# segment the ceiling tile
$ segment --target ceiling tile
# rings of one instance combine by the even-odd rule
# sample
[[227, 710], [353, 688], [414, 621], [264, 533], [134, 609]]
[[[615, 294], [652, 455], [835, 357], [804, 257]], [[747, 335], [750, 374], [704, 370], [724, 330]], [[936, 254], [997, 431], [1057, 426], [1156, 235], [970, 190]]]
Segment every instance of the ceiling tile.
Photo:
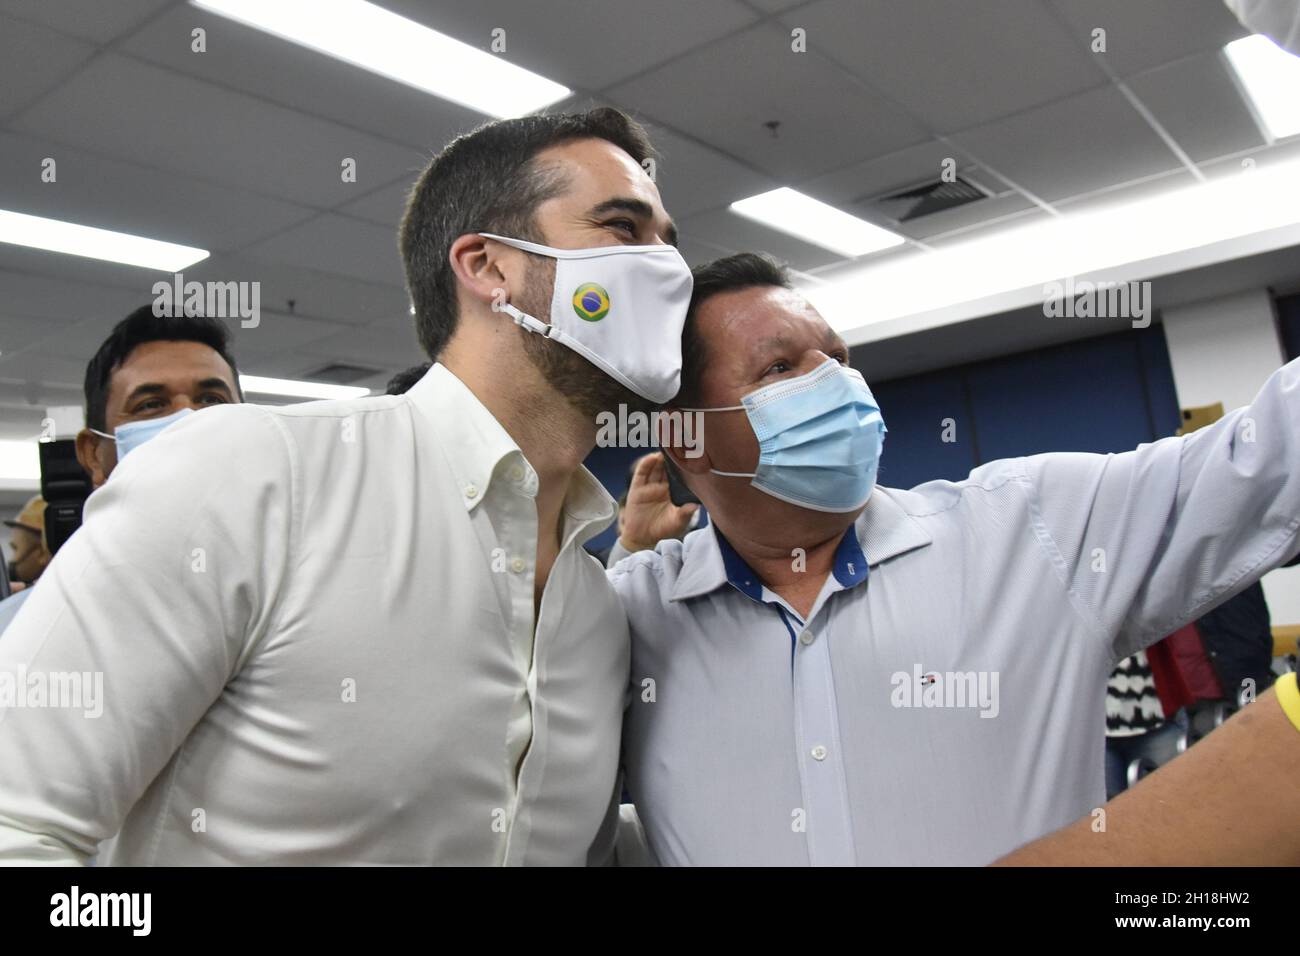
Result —
[[[799, 190], [830, 204], [844, 206], [939, 178], [943, 171], [945, 159], [954, 159], [959, 173], [970, 169], [973, 164], [967, 156], [952, 145], [935, 139], [912, 147], [836, 170], [796, 185]], [[1001, 188], [1001, 182], [984, 174], [981, 178], [991, 188]]]
[[780, 183], [708, 147], [649, 123], [648, 129], [659, 156], [655, 167], [656, 181], [665, 207], [673, 218], [682, 218], [704, 210], [724, 207], [737, 200], [776, 188]]
[[64, 33], [99, 43], [105, 43], [131, 30], [157, 11], [179, 0], [68, 0], [0, 0], [0, 12], [38, 22]]
[[0, 242], [0, 269], [37, 277], [43, 277], [59, 281], [113, 287], [147, 298], [152, 283], [169, 274], [158, 270], [107, 262], [90, 258], [47, 251]]
[[1105, 28], [1107, 49], [1103, 55], [1111, 69], [1122, 77], [1192, 54], [1218, 48], [1249, 33], [1231, 14], [1222, 0], [1050, 0], [1068, 22], [1074, 25], [1084, 43], [1089, 43], [1094, 28]]
[[[397, 146], [344, 127], [127, 58], [110, 54], [100, 57], [40, 103], [40, 109], [25, 111], [10, 124], [16, 129], [97, 152], [282, 199], [327, 208], [355, 198], [360, 186], [384, 184], [423, 166], [427, 158], [417, 150]], [[357, 183], [343, 183], [341, 174], [344, 157], [357, 160]]]
[[[242, 322], [234, 321], [227, 323], [230, 329], [233, 351], [243, 367], [242, 355], [246, 352], [278, 352], [284, 350], [298, 350], [314, 342], [346, 332], [351, 328], [341, 323], [299, 316], [262, 308], [258, 324], [253, 327], [244, 327]], [[255, 374], [256, 370], [250, 366], [242, 370]]]
[[21, 316], [6, 308], [0, 315], [0, 358], [11, 356], [47, 338], [58, 338], [61, 331], [65, 326], [60, 323], [52, 322], [47, 318]]
[[1194, 161], [1199, 162], [1265, 145], [1265, 140], [1237, 88], [1220, 53], [1216, 51], [1187, 58], [1128, 79], [1127, 84], [1166, 130]]
[[434, 11], [426, 0], [383, 0], [382, 5], [473, 46], [489, 49], [494, 28], [505, 29], [505, 59], [567, 86], [596, 91], [755, 22], [757, 15], [738, 0], [655, 0], [652, 9], [641, 0], [604, 0], [560, 7], [549, 4], [516, 0], [477, 0], [473, 3], [439, 3]]
[[[316, 210], [134, 164], [105, 158], [43, 140], [0, 132], [0, 208], [89, 225], [212, 250], [232, 250], [316, 215]], [[46, 156], [55, 159], [57, 179], [53, 184], [41, 182], [42, 161]]]
[[1044, 200], [1053, 201], [1179, 167], [1180, 162], [1118, 90], [1108, 86], [952, 136], [961, 147]]
[[[489, 119], [477, 112], [281, 38], [185, 4], [159, 17], [121, 45], [121, 51], [220, 86], [233, 87], [279, 104], [425, 150], [432, 150]], [[191, 49], [191, 31], [198, 26], [206, 31], [206, 51], [198, 54]]]
[[57, 385], [67, 387], [81, 387], [84, 381], [86, 360], [76, 360], [50, 355], [34, 348], [18, 352], [11, 356], [0, 355], [0, 380], [4, 380]]
[[[383, 318], [408, 313], [409, 299], [404, 289], [287, 264], [238, 256], [214, 256], [185, 271], [186, 279], [229, 281], [258, 281], [262, 308], [309, 318], [320, 318], [359, 326]], [[293, 300], [293, 309], [289, 309], [289, 300]]]
[[1067, 215], [1083, 211], [1102, 209], [1156, 196], [1163, 193], [1195, 186], [1197, 179], [1183, 167], [1144, 181], [1124, 184], [1117, 187], [1063, 201], [1057, 207], [1060, 212]]
[[0, 119], [10, 116], [37, 100], [71, 75], [95, 53], [93, 45], [61, 35], [42, 25], [0, 16], [0, 63], [4, 63], [2, 91], [0, 95]]
[[1202, 164], [1200, 168], [1207, 177], [1212, 179], [1221, 176], [1233, 175], [1256, 168], [1265, 169], [1276, 163], [1300, 161], [1300, 139], [1294, 139], [1289, 141], [1249, 151], [1244, 155], [1224, 158]]
[[396, 232], [404, 214], [408, 195], [418, 176], [412, 175], [401, 179], [397, 182], [373, 191], [360, 198], [344, 204], [337, 208], [339, 212], [385, 226]]
[[48, 321], [53, 325], [62, 326], [92, 318], [119, 320], [131, 310], [148, 301], [148, 287], [142, 281], [139, 292], [81, 282], [64, 277], [51, 277], [0, 270], [0, 299], [6, 312]]
[[786, 25], [806, 28], [809, 51], [825, 53], [922, 120], [931, 130], [941, 133], [967, 128], [1103, 84], [1108, 80], [1078, 39], [1071, 36], [1039, 0], [981, 0], [977, 3], [955, 3], [950, 0], [909, 0], [905, 3], [862, 3], [858, 0], [825, 0], [783, 16]]
[[319, 367], [321, 357], [377, 367], [394, 373], [426, 360], [424, 353], [417, 342], [413, 322], [402, 329], [385, 323], [368, 326], [358, 334], [354, 331], [321, 339], [303, 348], [301, 370]]
[[397, 244], [396, 228], [378, 225], [338, 214], [327, 213], [248, 248], [245, 253], [252, 258], [288, 263], [295, 266], [352, 277], [367, 281], [404, 287], [405, 279]]
[[[757, 169], [787, 181], [799, 181], [925, 140], [924, 129], [862, 88], [839, 69], [812, 54], [791, 52], [790, 35], [780, 27], [764, 23], [683, 57], [607, 92], [611, 99], [683, 131]], [[769, 122], [780, 123], [775, 132], [763, 125]]]

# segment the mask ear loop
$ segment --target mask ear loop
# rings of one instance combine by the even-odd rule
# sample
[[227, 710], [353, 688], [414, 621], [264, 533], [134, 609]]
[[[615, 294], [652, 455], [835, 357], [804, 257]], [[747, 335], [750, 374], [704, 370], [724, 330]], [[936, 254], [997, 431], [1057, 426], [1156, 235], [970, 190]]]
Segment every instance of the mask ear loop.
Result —
[[[701, 412], [720, 412], [740, 410], [748, 410], [744, 404], [730, 406], [711, 408], [681, 408], [680, 411], [692, 413]], [[710, 469], [711, 473], [716, 475], [728, 477], [751, 478], [756, 477], [756, 473], [743, 473], [727, 472], [714, 469]]]
[[88, 428], [87, 430], [96, 435], [111, 440], [116, 441], [116, 435], [111, 435], [93, 428]]
[[[555, 327], [523, 312], [506, 301], [497, 308], [511, 316], [516, 324], [531, 332], [538, 334], [545, 338], [554, 338]], [[480, 232], [480, 236], [498, 241], [531, 254], [553, 259], [558, 257], [550, 254], [545, 247], [531, 242], [503, 237], [492, 233]]]

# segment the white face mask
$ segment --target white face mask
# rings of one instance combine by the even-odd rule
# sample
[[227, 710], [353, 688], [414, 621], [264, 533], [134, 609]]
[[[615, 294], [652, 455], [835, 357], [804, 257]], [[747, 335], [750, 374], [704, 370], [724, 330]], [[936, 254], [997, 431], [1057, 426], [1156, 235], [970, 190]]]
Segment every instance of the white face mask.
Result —
[[668, 402], [679, 390], [681, 367], [681, 337], [693, 284], [690, 269], [673, 245], [627, 245], [577, 249], [560, 249], [488, 233], [478, 234], [522, 250], [556, 259], [555, 285], [548, 322], [526, 314], [506, 302], [499, 307], [524, 328], [556, 340], [576, 352], [634, 393], [656, 403]]

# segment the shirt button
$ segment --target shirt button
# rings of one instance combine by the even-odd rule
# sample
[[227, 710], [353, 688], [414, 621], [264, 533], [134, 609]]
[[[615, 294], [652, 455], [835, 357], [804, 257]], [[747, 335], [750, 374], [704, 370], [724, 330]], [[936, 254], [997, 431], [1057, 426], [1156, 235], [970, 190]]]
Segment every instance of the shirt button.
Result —
[[826, 758], [828, 752], [826, 746], [818, 745], [813, 747], [810, 753], [815, 760], [822, 761]]
[[804, 630], [800, 636], [800, 642], [805, 645], [810, 645], [815, 641], [816, 637], [815, 633], [810, 630]]
[[509, 470], [509, 477], [511, 481], [518, 483], [522, 481], [524, 477], [524, 472], [521, 466], [515, 465]]
[[522, 573], [527, 567], [526, 562], [521, 557], [515, 557], [511, 563], [512, 570], [516, 573]]
[[478, 496], [478, 488], [473, 483], [465, 485], [464, 492], [465, 497], [473, 499]]

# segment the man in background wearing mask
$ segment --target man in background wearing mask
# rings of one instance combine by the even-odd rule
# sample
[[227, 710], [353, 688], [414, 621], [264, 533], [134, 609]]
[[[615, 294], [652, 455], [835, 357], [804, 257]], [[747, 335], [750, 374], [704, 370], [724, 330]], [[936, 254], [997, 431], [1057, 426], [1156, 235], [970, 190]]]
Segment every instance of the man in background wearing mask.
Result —
[[643, 129], [617, 110], [579, 114], [536, 115], [490, 123], [450, 143], [427, 167], [412, 191], [399, 238], [420, 339], [434, 366], [406, 394], [270, 408], [244, 404], [191, 416], [134, 453], [88, 503], [85, 523], [52, 563], [46, 580], [0, 646], [0, 667], [79, 671], [106, 669], [104, 715], [15, 709], [0, 725], [0, 861], [84, 861], [99, 840], [121, 831], [100, 857], [106, 864], [582, 864], [594, 842], [615, 784], [628, 655], [626, 622], [602, 569], [580, 546], [613, 521], [613, 501], [581, 463], [596, 442], [598, 413], [622, 402], [638, 408], [669, 400], [680, 384], [680, 340], [691, 280], [655, 186], [642, 167], [651, 150]]
[[698, 268], [685, 335], [681, 409], [704, 408], [702, 455], [669, 445], [664, 449], [709, 512], [712, 525], [671, 542], [682, 512], [667, 506], [666, 482], [648, 512], [662, 527], [630, 513], [624, 525], [660, 545], [621, 561], [610, 573], [633, 630], [633, 660], [623, 748], [627, 785], [659, 863], [717, 865], [983, 865], [1032, 839], [1075, 820], [1103, 802], [1101, 705], [1113, 663], [1149, 645], [1236, 593], [1300, 550], [1300, 362], [1274, 373], [1252, 404], [1187, 437], [1169, 438], [1120, 455], [1049, 454], [985, 464], [961, 482], [933, 481], [908, 491], [874, 486], [886, 428], [862, 376], [846, 367], [849, 350], [770, 259], [745, 253]]
[[29, 499], [16, 517], [3, 523], [11, 529], [10, 548], [12, 556], [6, 570], [14, 592], [0, 602], [0, 635], [4, 631], [30, 595], [30, 589], [52, 559], [44, 538], [44, 517], [46, 502], [39, 494]]
[[138, 308], [117, 324], [87, 365], [84, 383], [85, 426], [76, 437], [77, 458], [97, 490], [127, 453], [153, 438], [169, 425], [200, 409], [243, 401], [234, 360], [230, 354], [227, 329], [215, 319], [199, 316], [157, 316], [149, 304]]
[[[227, 328], [211, 318], [194, 316], [155, 316], [151, 304], [138, 308], [117, 324], [88, 364], [84, 384], [86, 425], [76, 437], [77, 456], [95, 488], [101, 486], [123, 456], [171, 423], [196, 410], [243, 400], [233, 359], [229, 353]], [[18, 555], [20, 533], [26, 543], [24, 560], [17, 561], [17, 577], [29, 586], [0, 603], [0, 633], [6, 630], [32, 592], [30, 586], [52, 558], [43, 541], [45, 501], [38, 496], [29, 501], [15, 526], [14, 549]]]

